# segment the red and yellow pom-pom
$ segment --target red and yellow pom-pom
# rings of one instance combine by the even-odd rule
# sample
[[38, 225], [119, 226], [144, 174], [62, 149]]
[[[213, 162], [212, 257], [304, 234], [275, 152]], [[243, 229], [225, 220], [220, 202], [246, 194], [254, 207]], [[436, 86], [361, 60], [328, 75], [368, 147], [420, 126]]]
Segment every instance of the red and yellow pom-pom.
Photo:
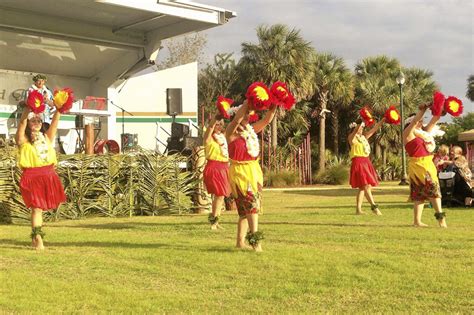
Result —
[[37, 114], [42, 113], [45, 109], [44, 97], [43, 96], [39, 91], [34, 90], [29, 93], [27, 100], [27, 104], [30, 108], [32, 112]]
[[431, 107], [431, 111], [433, 116], [440, 116], [445, 114], [444, 110], [445, 104], [445, 97], [441, 92], [437, 91], [435, 91], [433, 95], [433, 101]]
[[399, 125], [401, 120], [401, 117], [395, 106], [391, 105], [386, 111], [384, 115], [385, 119], [387, 123], [395, 125]]
[[74, 95], [72, 89], [68, 88], [65, 88], [61, 90], [55, 90], [54, 93], [53, 98], [53, 102], [55, 106], [60, 113], [64, 113], [70, 110], [72, 106], [72, 104], [74, 100]]
[[228, 111], [231, 107], [231, 105], [235, 102], [231, 99], [226, 98], [223, 96], [219, 96], [217, 100], [216, 105], [218, 109], [220, 114], [226, 119], [229, 119], [230, 117]]
[[268, 88], [264, 83], [260, 82], [253, 82], [249, 87], [246, 94], [247, 101], [251, 104], [248, 105], [253, 109], [260, 111], [268, 109], [272, 102], [271, 94]]
[[360, 111], [359, 113], [362, 118], [363, 119], [366, 126], [370, 126], [371, 125], [375, 122], [369, 108], [366, 106], [364, 106]]
[[250, 112], [249, 110], [249, 123], [253, 123], [258, 121], [259, 120], [259, 116], [255, 111], [251, 110]]
[[453, 96], [449, 96], [446, 100], [444, 104], [445, 111], [451, 115], [455, 117], [457, 117], [461, 115], [463, 111], [463, 104], [461, 100]]
[[290, 91], [285, 83], [278, 81], [272, 85], [270, 90], [272, 94], [273, 98], [274, 101], [276, 105], [282, 107], [287, 110], [291, 109], [295, 103], [295, 101], [294, 97]]

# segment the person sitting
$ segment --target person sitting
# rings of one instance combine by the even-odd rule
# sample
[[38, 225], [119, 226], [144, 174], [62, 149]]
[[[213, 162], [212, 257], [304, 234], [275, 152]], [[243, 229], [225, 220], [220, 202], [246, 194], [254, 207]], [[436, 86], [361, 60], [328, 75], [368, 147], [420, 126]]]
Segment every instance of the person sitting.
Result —
[[440, 145], [437, 152], [434, 157], [433, 160], [434, 163], [437, 168], [438, 172], [443, 172], [447, 165], [443, 162], [449, 161], [449, 154], [448, 156], [449, 151], [449, 147], [446, 145]]
[[464, 157], [462, 148], [458, 146], [454, 146], [450, 151], [451, 161], [444, 161], [445, 169], [448, 171], [452, 171], [460, 175], [461, 180], [456, 182], [454, 188], [454, 196], [460, 200], [464, 200], [465, 206], [471, 206], [473, 199], [474, 195], [473, 191], [474, 187], [474, 180], [466, 158]]

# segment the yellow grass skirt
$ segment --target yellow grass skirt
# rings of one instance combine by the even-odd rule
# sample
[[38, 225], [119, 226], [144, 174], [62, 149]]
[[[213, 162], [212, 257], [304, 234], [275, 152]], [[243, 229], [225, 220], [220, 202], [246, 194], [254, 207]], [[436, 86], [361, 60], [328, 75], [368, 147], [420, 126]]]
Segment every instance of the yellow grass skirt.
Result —
[[423, 201], [432, 198], [440, 198], [441, 196], [440, 188], [437, 174], [437, 170], [433, 162], [433, 155], [421, 157], [410, 157], [408, 165], [408, 174], [410, 181], [410, 200], [415, 201]]
[[240, 216], [244, 216], [248, 214], [261, 213], [262, 209], [261, 196], [263, 184], [263, 174], [260, 166], [258, 160], [240, 161], [230, 160], [231, 162], [229, 173], [230, 183], [233, 197], [235, 198], [237, 208]]

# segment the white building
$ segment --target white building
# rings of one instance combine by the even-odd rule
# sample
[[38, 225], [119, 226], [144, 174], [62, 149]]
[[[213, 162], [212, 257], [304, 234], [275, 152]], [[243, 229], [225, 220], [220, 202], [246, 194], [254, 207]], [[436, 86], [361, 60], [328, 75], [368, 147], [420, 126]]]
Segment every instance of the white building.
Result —
[[[171, 117], [166, 114], [166, 88], [181, 88], [183, 97], [183, 113], [175, 118], [180, 122], [197, 121], [197, 64], [193, 63], [157, 72], [153, 67], [158, 56], [162, 40], [222, 25], [237, 14], [228, 10], [204, 5], [185, 0], [168, 1], [160, 0], [43, 0], [39, 1], [19, 0], [1, 0], [0, 8], [0, 133], [7, 137], [15, 132], [14, 114], [23, 91], [32, 84], [31, 77], [38, 72], [48, 76], [47, 84], [50, 89], [72, 87], [78, 100], [91, 96], [107, 98], [107, 106], [98, 138], [116, 140], [119, 144], [122, 131], [122, 111], [112, 104], [125, 108], [124, 123], [125, 133], [138, 134], [138, 145], [155, 150], [157, 143], [155, 137], [158, 131], [159, 140], [165, 143], [170, 127]], [[76, 133], [74, 120], [75, 116], [65, 115], [61, 117], [60, 134], [71, 152]]]

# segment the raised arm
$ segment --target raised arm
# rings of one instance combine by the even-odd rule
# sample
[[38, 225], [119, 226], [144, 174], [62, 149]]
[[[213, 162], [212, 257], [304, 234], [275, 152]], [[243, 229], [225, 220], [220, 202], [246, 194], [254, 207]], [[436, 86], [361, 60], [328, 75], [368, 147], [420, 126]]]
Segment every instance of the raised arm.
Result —
[[377, 131], [382, 125], [385, 119], [386, 118], [382, 118], [379, 122], [372, 127], [369, 131], [364, 134], [367, 140], [377, 132]]
[[403, 134], [404, 142], [413, 131], [417, 123], [421, 120], [422, 120], [424, 114], [427, 108], [427, 106], [426, 105], [422, 105], [419, 111], [409, 125], [403, 132]]
[[204, 134], [203, 139], [205, 145], [211, 138], [215, 128], [215, 126], [218, 120], [223, 119], [219, 116], [221, 115], [216, 114], [211, 120]]
[[244, 101], [235, 115], [233, 119], [226, 128], [225, 135], [228, 141], [229, 141], [232, 135], [233, 135], [240, 123], [243, 119], [248, 110], [248, 105], [247, 101]]
[[59, 121], [61, 113], [60, 115], [60, 113], [57, 109], [54, 114], [49, 128], [46, 132], [45, 134], [52, 143], [56, 134]]
[[275, 115], [277, 106], [273, 104], [262, 119], [253, 124], [252, 126], [256, 134], [257, 133], [258, 133], [266, 127], [273, 119]]
[[348, 142], [351, 146], [352, 144], [356, 134], [358, 133], [361, 128], [363, 128], [363, 123], [361, 123], [357, 125], [354, 129], [348, 136]]
[[430, 132], [434, 127], [439, 120], [440, 118], [440, 116], [433, 116], [426, 127], [424, 129], [425, 131]]
[[17, 131], [15, 138], [17, 145], [19, 146], [25, 142], [27, 141], [27, 139], [25, 135], [25, 131], [28, 123], [28, 114], [30, 113], [31, 109], [27, 106], [25, 106], [21, 116], [20, 119], [18, 126]]

